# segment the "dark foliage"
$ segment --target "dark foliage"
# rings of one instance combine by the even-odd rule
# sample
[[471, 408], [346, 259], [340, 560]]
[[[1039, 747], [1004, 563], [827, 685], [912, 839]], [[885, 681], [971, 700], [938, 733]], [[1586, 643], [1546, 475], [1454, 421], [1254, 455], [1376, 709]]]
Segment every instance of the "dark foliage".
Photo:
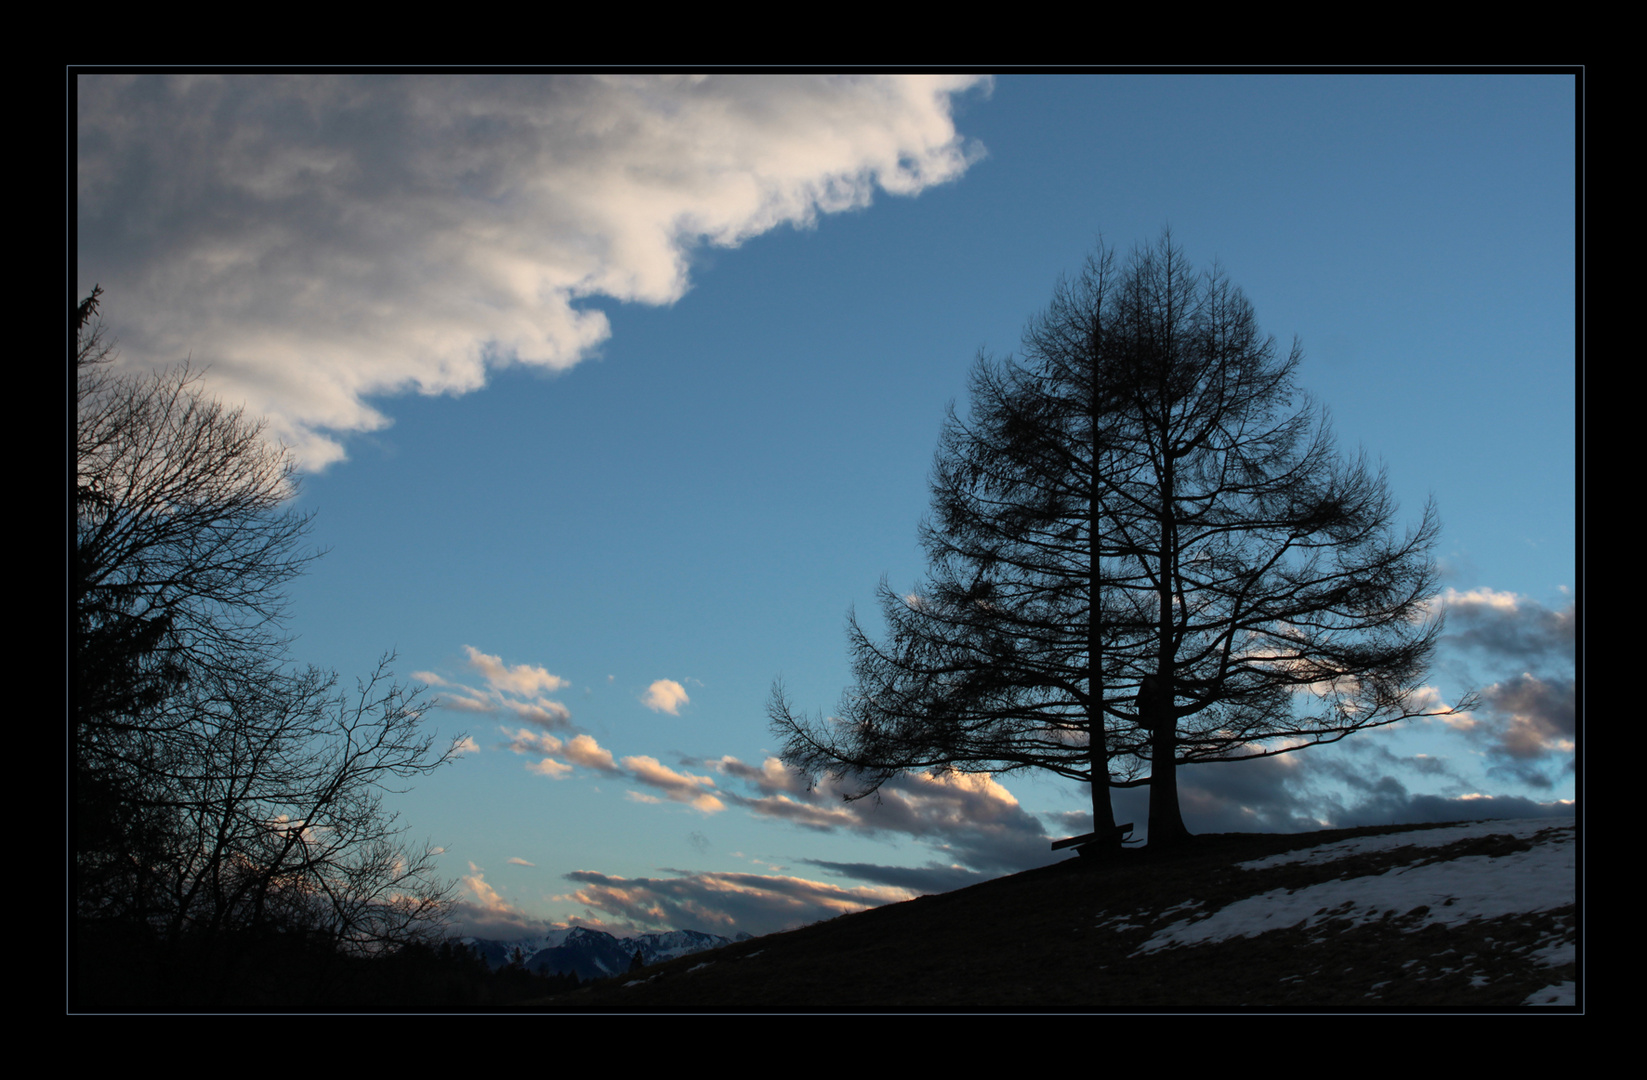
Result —
[[499, 1006], [576, 990], [581, 983], [577, 975], [533, 972], [515, 964], [494, 971], [468, 946], [454, 941], [415, 942], [368, 957], [342, 954], [327, 940], [291, 931], [238, 931], [217, 935], [198, 934], [167, 942], [128, 923], [87, 921], [80, 928], [72, 1010], [80, 1012], [230, 1012], [435, 1010], [442, 1011]]
[[167, 986], [188, 972], [239, 985], [235, 957], [270, 955], [271, 964], [310, 949], [367, 957], [435, 936], [452, 885], [435, 879], [432, 847], [407, 845], [380, 799], [395, 781], [426, 773], [450, 759], [420, 727], [424, 706], [417, 692], [394, 683], [384, 662], [352, 695], [337, 690], [335, 675], [290, 664], [281, 627], [286, 585], [315, 555], [299, 549], [310, 519], [284, 508], [295, 490], [290, 455], [264, 438], [263, 428], [205, 395], [188, 366], [153, 375], [119, 372], [96, 316], [100, 289], [75, 310], [77, 399], [76, 542], [70, 582], [74, 690], [70, 715], [74, 797], [74, 911], [83, 937], [128, 940], [132, 967]]

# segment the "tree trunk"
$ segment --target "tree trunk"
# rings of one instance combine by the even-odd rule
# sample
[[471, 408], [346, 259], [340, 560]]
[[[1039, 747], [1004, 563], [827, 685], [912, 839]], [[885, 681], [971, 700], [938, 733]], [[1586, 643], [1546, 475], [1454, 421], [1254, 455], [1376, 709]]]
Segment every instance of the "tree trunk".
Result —
[[1173, 701], [1171, 690], [1166, 690], [1153, 703], [1153, 716], [1148, 719], [1153, 730], [1152, 743], [1148, 845], [1152, 848], [1168, 848], [1183, 844], [1191, 836], [1181, 816], [1176, 779], [1176, 724], [1172, 714]]
[[1160, 544], [1158, 578], [1158, 654], [1154, 690], [1140, 709], [1151, 732], [1151, 773], [1148, 845], [1153, 849], [1179, 846], [1191, 837], [1181, 817], [1176, 778], [1176, 698], [1174, 676], [1176, 650], [1174, 592], [1180, 556], [1175, 512], [1176, 472], [1168, 430], [1163, 423], [1160, 441], [1164, 465], [1161, 479]]
[[1096, 853], [1107, 854], [1121, 851], [1122, 839], [1117, 830], [1110, 792], [1102, 659], [1102, 599], [1101, 588], [1099, 422], [1097, 402], [1095, 396], [1091, 408], [1091, 465], [1088, 534], [1089, 545], [1088, 696], [1089, 753], [1094, 840], [1089, 848]]
[[1089, 706], [1092, 816], [1095, 837], [1088, 848], [1101, 853], [1118, 852], [1122, 847], [1122, 839], [1117, 829], [1110, 792], [1107, 756], [1107, 741], [1105, 732], [1100, 680], [1096, 680], [1094, 689], [1095, 701]]

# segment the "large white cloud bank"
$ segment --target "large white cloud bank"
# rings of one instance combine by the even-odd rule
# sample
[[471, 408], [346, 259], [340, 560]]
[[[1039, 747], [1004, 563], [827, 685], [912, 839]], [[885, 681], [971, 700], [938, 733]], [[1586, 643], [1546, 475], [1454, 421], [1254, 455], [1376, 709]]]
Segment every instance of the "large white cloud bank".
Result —
[[982, 151], [959, 137], [951, 115], [955, 96], [988, 82], [972, 76], [96, 76], [78, 79], [77, 278], [81, 296], [100, 283], [108, 294], [103, 310], [128, 363], [159, 365], [185, 358], [209, 365], [211, 389], [264, 415], [311, 470], [343, 458], [342, 436], [388, 423], [366, 397], [397, 392], [466, 393], [484, 385], [488, 365], [514, 362], [564, 370], [588, 355], [610, 332], [604, 315], [576, 304], [590, 295], [664, 305], [684, 295], [693, 244], [732, 246], [769, 229], [869, 203], [876, 188], [907, 196], [960, 176]]

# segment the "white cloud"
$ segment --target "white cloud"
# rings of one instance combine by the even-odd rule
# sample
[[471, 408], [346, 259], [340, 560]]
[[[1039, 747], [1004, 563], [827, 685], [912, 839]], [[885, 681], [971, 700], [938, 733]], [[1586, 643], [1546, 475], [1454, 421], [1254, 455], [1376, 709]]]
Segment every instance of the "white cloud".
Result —
[[807, 781], [805, 776], [786, 765], [778, 757], [768, 756], [758, 769], [748, 765], [729, 754], [720, 758], [704, 763], [719, 772], [739, 778], [753, 784], [765, 794], [773, 794], [781, 792], [802, 793], [807, 790]]
[[[611, 773], [620, 771], [610, 752], [600, 746], [592, 736], [583, 733], [564, 740], [551, 735], [522, 728], [512, 732], [504, 727], [503, 732], [509, 739], [508, 748], [515, 753], [531, 756], [540, 755], [560, 755], [576, 765]], [[537, 764], [528, 766], [532, 771], [558, 779], [572, 773], [572, 766], [546, 756]]]
[[545, 733], [534, 732], [523, 728], [512, 732], [507, 728], [501, 728], [504, 734], [509, 737], [508, 749], [515, 753], [527, 755], [540, 754], [554, 754], [562, 752], [563, 743], [559, 738]]
[[463, 645], [469, 665], [484, 676], [491, 687], [498, 691], [521, 697], [531, 697], [535, 694], [553, 692], [571, 685], [567, 680], [549, 673], [543, 667], [523, 664], [511, 666], [504, 664], [501, 657], [483, 653], [469, 645]]
[[1480, 609], [1484, 608], [1507, 614], [1516, 612], [1518, 607], [1518, 597], [1514, 592], [1500, 591], [1485, 587], [1464, 591], [1448, 588], [1439, 599], [1448, 610]]
[[609, 772], [618, 771], [611, 752], [601, 747], [594, 738], [586, 734], [580, 734], [567, 741], [562, 748], [565, 756], [574, 763], [587, 767]]
[[710, 792], [715, 788], [714, 781], [708, 777], [676, 772], [664, 766], [655, 758], [643, 755], [623, 758], [622, 765], [628, 770], [633, 779], [663, 791], [671, 801], [687, 803], [706, 813], [713, 813], [724, 809], [724, 804]]
[[540, 698], [530, 702], [506, 701], [502, 703], [520, 719], [546, 729], [559, 730], [569, 729], [571, 725], [571, 711], [562, 703]]
[[680, 706], [688, 704], [690, 700], [682, 685], [674, 680], [660, 679], [652, 683], [641, 700], [646, 706], [654, 711], [677, 715]]
[[487, 683], [485, 688], [472, 687], [445, 678], [433, 672], [418, 672], [419, 681], [445, 687], [431, 703], [445, 709], [482, 714], [512, 714], [514, 718], [547, 731], [573, 732], [572, 713], [563, 703], [532, 694], [568, 687], [569, 682], [542, 667], [527, 664], [507, 665], [498, 657], [465, 645], [469, 666], [483, 675]]
[[129, 362], [156, 366], [190, 356], [209, 367], [212, 390], [264, 416], [311, 470], [343, 458], [342, 435], [384, 427], [390, 421], [366, 400], [389, 392], [468, 393], [485, 385], [488, 367], [516, 362], [561, 371], [588, 355], [610, 332], [604, 314], [577, 306], [590, 295], [665, 305], [687, 291], [690, 248], [702, 242], [727, 247], [784, 224], [809, 225], [821, 214], [868, 205], [876, 188], [905, 196], [961, 176], [982, 150], [957, 136], [951, 113], [953, 95], [990, 83], [978, 76], [518, 76], [163, 76], [89, 75], [77, 79], [77, 262], [82, 296], [97, 282], [107, 289], [105, 312]]
[[442, 708], [465, 712], [490, 713], [496, 710], [496, 702], [482, 696], [472, 688], [460, 687], [460, 692], [444, 691], [434, 699], [435, 704]]
[[469, 862], [471, 874], [463, 877], [462, 882], [473, 898], [475, 903], [486, 910], [500, 912], [510, 910], [510, 906], [493, 887], [484, 880], [484, 875], [474, 863]]

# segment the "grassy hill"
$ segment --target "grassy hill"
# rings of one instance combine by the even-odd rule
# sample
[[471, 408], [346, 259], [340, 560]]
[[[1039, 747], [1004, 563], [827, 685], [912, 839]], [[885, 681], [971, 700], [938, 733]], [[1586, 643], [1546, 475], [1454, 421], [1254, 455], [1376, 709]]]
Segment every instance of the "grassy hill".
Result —
[[1114, 864], [1072, 860], [948, 893], [879, 908], [685, 958], [533, 1003], [546, 1008], [659, 1011], [732, 1010], [1047, 1008], [1432, 1007], [1495, 1008], [1541, 1002], [1574, 1004], [1576, 928], [1573, 821], [1555, 819], [1532, 822], [1489, 822], [1473, 826], [1379, 827], [1300, 834], [1204, 835], [1179, 852], [1130, 851]]

